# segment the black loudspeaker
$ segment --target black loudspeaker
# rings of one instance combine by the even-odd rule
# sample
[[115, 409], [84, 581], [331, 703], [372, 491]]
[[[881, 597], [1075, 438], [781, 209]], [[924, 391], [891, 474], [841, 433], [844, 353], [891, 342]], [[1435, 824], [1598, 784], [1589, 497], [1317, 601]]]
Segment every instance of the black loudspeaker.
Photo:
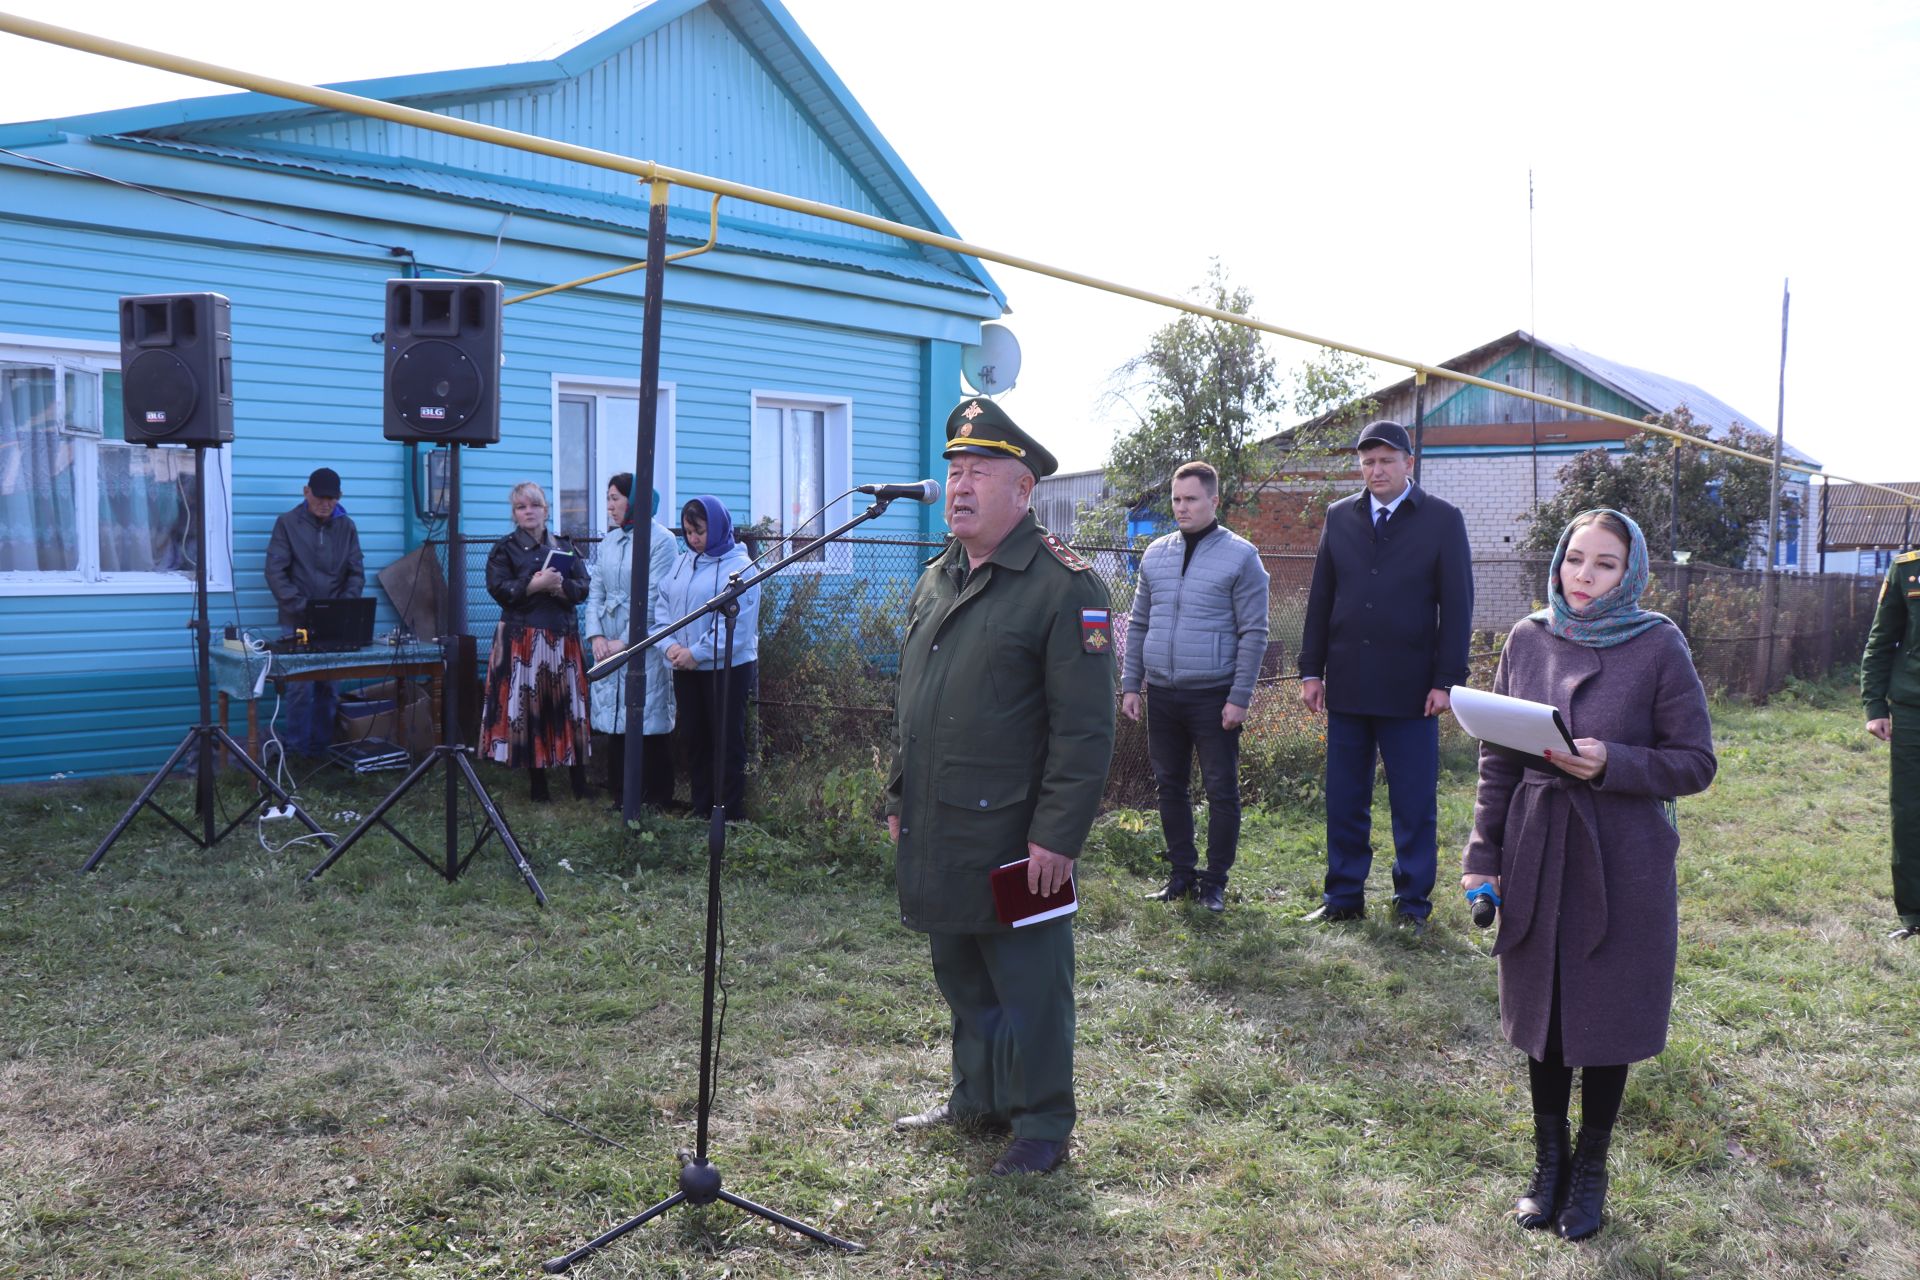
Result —
[[126, 441], [133, 443], [156, 444], [225, 445], [233, 440], [233, 412], [230, 301], [218, 293], [180, 293], [121, 297], [119, 301], [121, 363]]
[[483, 446], [499, 441], [499, 381], [502, 359], [502, 284], [487, 280], [394, 279], [387, 281], [386, 296], [383, 435], [389, 440]]

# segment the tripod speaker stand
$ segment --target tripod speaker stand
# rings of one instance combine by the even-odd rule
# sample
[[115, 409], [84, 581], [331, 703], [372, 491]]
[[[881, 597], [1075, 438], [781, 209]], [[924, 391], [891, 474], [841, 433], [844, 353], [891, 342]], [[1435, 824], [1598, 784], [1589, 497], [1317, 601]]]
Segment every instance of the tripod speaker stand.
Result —
[[[863, 1252], [866, 1246], [844, 1240], [723, 1189], [720, 1170], [708, 1159], [716, 1045], [714, 1036], [718, 938], [722, 904], [721, 877], [727, 841], [723, 780], [726, 733], [723, 725], [713, 733], [716, 804], [709, 819], [707, 901], [696, 1144], [692, 1159], [682, 1163], [676, 1192], [568, 1254], [545, 1261], [542, 1268], [549, 1274], [561, 1273], [627, 1233], [683, 1203], [702, 1207], [718, 1200], [813, 1239], [850, 1252]], [[717, 685], [717, 703], [725, 714], [740, 596], [753, 587], [855, 527], [882, 514], [892, 499], [879, 496], [865, 511], [749, 577], [732, 574], [725, 589], [701, 607], [601, 662], [589, 671], [589, 680], [610, 676], [636, 655], [702, 617], [717, 613], [724, 621], [723, 660]]]
[[[490, 836], [498, 836], [508, 856], [541, 907], [548, 901], [508, 823], [473, 767], [473, 750], [465, 743], [458, 717], [457, 645], [465, 624], [464, 544], [460, 541], [460, 444], [449, 443], [446, 591], [442, 603], [442, 651], [449, 677], [443, 681], [442, 741], [304, 877], [314, 881], [377, 823], [449, 883], [455, 882]], [[388, 812], [437, 766], [444, 765], [444, 857], [436, 860], [385, 819]], [[487, 820], [474, 844], [461, 851], [463, 840], [459, 825], [460, 785], [464, 781]]]
[[[194, 455], [194, 501], [189, 531], [195, 546], [196, 647], [200, 721], [191, 728], [79, 870], [83, 873], [94, 870], [144, 806], [152, 808], [201, 848], [211, 848], [272, 800], [290, 809], [294, 817], [325, 842], [328, 836], [213, 718], [205, 504], [208, 449], [218, 447], [217, 442], [190, 442]], [[253, 775], [262, 792], [228, 824], [216, 832], [213, 752], [216, 745], [224, 748], [234, 762]], [[195, 809], [201, 830], [190, 829], [160, 805], [154, 796], [190, 751], [195, 757]]]

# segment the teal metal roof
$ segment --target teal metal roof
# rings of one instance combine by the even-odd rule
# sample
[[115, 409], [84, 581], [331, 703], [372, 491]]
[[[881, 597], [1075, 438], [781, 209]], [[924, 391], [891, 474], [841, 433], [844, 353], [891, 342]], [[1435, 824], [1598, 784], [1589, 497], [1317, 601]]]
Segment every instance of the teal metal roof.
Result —
[[[658, 0], [553, 59], [335, 84], [330, 88], [646, 159], [851, 208], [949, 236], [958, 234], [779, 0]], [[0, 146], [19, 148], [65, 141], [72, 135], [177, 148], [243, 164], [258, 163], [495, 202], [511, 190], [509, 205], [628, 227], [632, 177], [252, 93], [219, 95], [25, 124], [0, 125]], [[979, 261], [828, 221], [755, 206], [744, 219], [758, 223], [783, 256], [876, 270], [901, 278], [983, 291], [1005, 310], [1005, 294]], [[736, 152], [728, 142], [751, 129], [757, 146]], [[690, 190], [675, 195], [704, 213], [707, 196]], [[677, 111], [689, 95], [701, 98], [701, 112]], [[932, 269], [915, 274], [913, 259]]]

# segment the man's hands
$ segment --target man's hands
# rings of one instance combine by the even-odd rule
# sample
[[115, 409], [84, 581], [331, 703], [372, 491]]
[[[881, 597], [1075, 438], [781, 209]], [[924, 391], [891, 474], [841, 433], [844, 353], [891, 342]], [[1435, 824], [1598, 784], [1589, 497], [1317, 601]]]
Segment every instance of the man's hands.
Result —
[[1121, 712], [1131, 721], [1138, 722], [1141, 718], [1143, 703], [1141, 695], [1137, 692], [1124, 693], [1121, 702]]
[[1300, 683], [1299, 696], [1300, 700], [1312, 714], [1318, 715], [1325, 712], [1325, 698], [1324, 681], [1319, 678], [1303, 678]]
[[1879, 717], [1867, 720], [1866, 729], [1871, 735], [1883, 741], [1890, 742], [1891, 730], [1891, 717]]
[[1463, 891], [1470, 891], [1482, 884], [1491, 884], [1496, 894], [1501, 893], [1501, 876], [1489, 876], [1469, 873], [1462, 876], [1460, 882]]
[[1580, 754], [1576, 756], [1548, 751], [1544, 754], [1548, 761], [1569, 775], [1584, 780], [1591, 780], [1601, 774], [1606, 767], [1607, 753], [1605, 742], [1590, 738], [1576, 738], [1574, 744]]
[[1426, 699], [1424, 715], [1430, 718], [1436, 716], [1441, 712], [1450, 709], [1450, 695], [1448, 690], [1438, 688], [1430, 689]]
[[[1070, 880], [1074, 861], [1071, 857], [1055, 853], [1029, 841], [1028, 890], [1040, 896], [1051, 896]], [[897, 819], [891, 819], [889, 827], [897, 827]]]
[[1237, 729], [1245, 722], [1248, 714], [1248, 709], [1228, 702], [1223, 704], [1221, 722], [1223, 730], [1230, 731]]

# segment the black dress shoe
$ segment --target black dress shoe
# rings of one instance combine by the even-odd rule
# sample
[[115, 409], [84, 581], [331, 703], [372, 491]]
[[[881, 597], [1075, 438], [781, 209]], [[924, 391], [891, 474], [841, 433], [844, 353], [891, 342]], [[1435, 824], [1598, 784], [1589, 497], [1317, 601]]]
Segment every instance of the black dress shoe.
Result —
[[1005, 1176], [1017, 1174], [1042, 1174], [1050, 1172], [1060, 1164], [1066, 1153], [1066, 1143], [1028, 1138], [1015, 1138], [992, 1167], [990, 1173], [995, 1176]]
[[1406, 912], [1401, 912], [1396, 919], [1396, 926], [1411, 931], [1416, 937], [1424, 935], [1428, 929], [1428, 922], [1425, 918]]
[[1526, 1191], [1515, 1204], [1515, 1215], [1519, 1226], [1528, 1230], [1540, 1230], [1553, 1227], [1565, 1203], [1572, 1156], [1572, 1144], [1569, 1121], [1565, 1116], [1534, 1114], [1536, 1163]]
[[949, 1102], [941, 1102], [923, 1112], [897, 1118], [891, 1127], [897, 1132], [911, 1132], [947, 1126], [965, 1130], [991, 1132], [1008, 1132], [1010, 1123], [997, 1117], [985, 1115], [964, 1115], [953, 1113]]
[[1590, 1238], [1600, 1230], [1604, 1221], [1604, 1206], [1608, 1184], [1607, 1161], [1612, 1131], [1591, 1129], [1582, 1125], [1570, 1164], [1565, 1201], [1555, 1221], [1556, 1232], [1564, 1239], [1574, 1241]]
[[1225, 911], [1224, 894], [1224, 885], [1214, 884], [1201, 884], [1196, 891], [1196, 896], [1201, 904], [1209, 911], [1218, 914]]
[[1364, 906], [1337, 908], [1324, 903], [1318, 908], [1301, 918], [1304, 923], [1343, 923], [1363, 920], [1366, 914]]
[[1194, 881], [1189, 877], [1180, 873], [1175, 873], [1163, 888], [1144, 895], [1145, 900], [1168, 902], [1178, 901], [1194, 893]]

